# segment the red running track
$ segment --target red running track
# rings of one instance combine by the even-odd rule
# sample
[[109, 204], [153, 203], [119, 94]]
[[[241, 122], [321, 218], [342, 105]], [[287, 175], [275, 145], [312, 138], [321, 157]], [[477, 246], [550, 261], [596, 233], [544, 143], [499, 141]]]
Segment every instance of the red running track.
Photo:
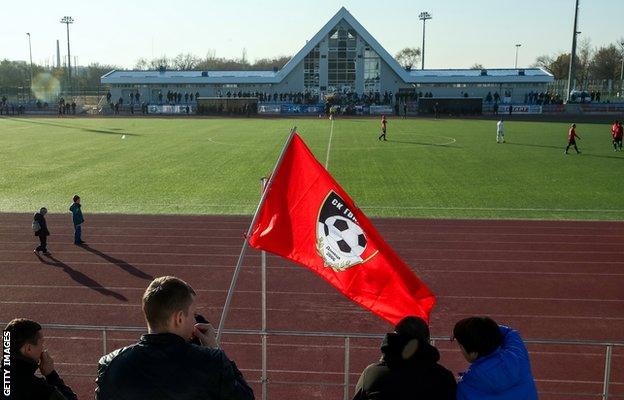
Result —
[[[448, 337], [455, 321], [469, 315], [488, 315], [520, 330], [526, 339], [585, 339], [624, 342], [624, 222], [598, 222], [380, 219], [373, 221], [385, 238], [439, 297], [431, 322], [432, 335]], [[39, 258], [31, 252], [36, 242], [30, 230], [30, 214], [0, 214], [0, 322], [24, 316], [48, 324], [144, 326], [139, 302], [143, 291], [153, 276], [175, 275], [190, 282], [198, 292], [199, 311], [212, 321], [218, 321], [249, 217], [216, 217], [111, 215], [88, 215], [83, 235], [90, 248], [72, 246], [72, 228], [69, 215], [49, 215], [51, 258]], [[270, 255], [268, 259], [268, 328], [274, 330], [360, 332], [381, 334], [391, 329], [384, 321], [352, 304], [309, 271]], [[281, 337], [269, 339], [269, 391], [271, 398], [342, 399], [343, 361], [343, 340]], [[543, 399], [565, 399], [551, 392], [601, 393], [605, 348], [587, 347], [531, 345], [532, 366]], [[82, 398], [92, 398], [97, 359], [102, 355], [101, 333], [49, 330], [47, 344], [61, 374]], [[246, 259], [233, 302], [227, 328], [260, 329], [260, 253], [251, 251]], [[254, 336], [225, 336], [224, 348], [250, 381], [260, 380], [260, 340]], [[363, 367], [379, 358], [378, 340], [362, 339], [351, 341], [350, 383], [355, 383]], [[439, 343], [443, 364], [457, 373], [467, 367], [454, 343]], [[624, 349], [614, 351], [611, 394], [624, 395]], [[109, 333], [109, 350], [135, 342], [140, 334], [117, 332]], [[254, 383], [255, 394], [260, 395], [259, 385]], [[588, 395], [578, 399], [599, 399]]]

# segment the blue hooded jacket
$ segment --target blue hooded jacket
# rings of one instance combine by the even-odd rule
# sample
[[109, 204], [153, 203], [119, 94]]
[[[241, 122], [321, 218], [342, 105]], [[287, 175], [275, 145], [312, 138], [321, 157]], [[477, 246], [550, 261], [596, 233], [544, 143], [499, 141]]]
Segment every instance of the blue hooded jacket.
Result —
[[500, 331], [503, 337], [503, 344], [494, 352], [487, 356], [478, 358], [463, 375], [460, 379], [457, 389], [457, 400], [537, 400], [538, 396], [530, 365], [529, 354], [518, 332], [508, 327], [500, 326]]

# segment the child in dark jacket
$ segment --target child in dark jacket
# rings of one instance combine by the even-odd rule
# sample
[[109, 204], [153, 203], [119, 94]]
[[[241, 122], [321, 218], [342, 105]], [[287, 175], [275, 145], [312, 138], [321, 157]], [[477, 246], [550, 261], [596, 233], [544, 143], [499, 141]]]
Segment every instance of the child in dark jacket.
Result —
[[81, 245], [85, 243], [81, 238], [81, 226], [84, 222], [83, 213], [82, 215], [80, 200], [80, 196], [74, 194], [73, 199], [73, 204], [68, 208], [72, 213], [72, 217], [74, 228], [74, 245]]
[[430, 344], [430, 336], [428, 327], [424, 320], [416, 317], [405, 317], [395, 327], [395, 331], [387, 334], [381, 346], [382, 358], [378, 363], [370, 365], [364, 370], [356, 386], [354, 400], [409, 400], [416, 399], [439, 400], [455, 400], [456, 392], [456, 384], [454, 374], [439, 364], [440, 355], [437, 349]]
[[42, 207], [39, 212], [34, 214], [33, 221], [33, 225], [34, 235], [40, 239], [40, 245], [33, 251], [36, 253], [43, 252], [44, 255], [50, 255], [47, 249], [47, 238], [50, 234], [45, 217], [47, 213], [47, 209], [44, 207]]

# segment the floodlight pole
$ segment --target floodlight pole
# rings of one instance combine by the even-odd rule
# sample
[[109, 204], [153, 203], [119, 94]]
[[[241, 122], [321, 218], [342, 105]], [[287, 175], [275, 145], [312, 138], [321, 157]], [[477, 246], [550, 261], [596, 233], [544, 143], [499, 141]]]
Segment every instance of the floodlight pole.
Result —
[[32, 57], [31, 38], [31, 34], [27, 32], [28, 39], [29, 45], [30, 68], [30, 84], [29, 97], [29, 101], [31, 98], [31, 96], [33, 84], [33, 68]]
[[67, 57], [68, 63], [67, 67], [68, 71], [68, 85], [71, 92], [71, 61], [70, 44], [69, 25], [73, 23], [74, 19], [70, 16], [64, 16], [61, 20], [60, 22], [66, 24], [67, 34], [67, 39], [68, 53]]
[[517, 69], [518, 67], [518, 55], [519, 49], [521, 46], [521, 44], [515, 44], [516, 49], [515, 56], [515, 64], [514, 68]]
[[421, 69], [424, 70], [425, 62], [425, 31], [426, 21], [432, 19], [431, 13], [427, 12], [421, 12], [419, 15], [419, 20], [423, 20], [423, 37], [422, 50]]
[[579, 0], [575, 0], [575, 4], [574, 21], [573, 29], [572, 46], [570, 57], [568, 79], [567, 85], [566, 102], [569, 102], [570, 98], [570, 93], [575, 87], [575, 61], [577, 42], [577, 36], [580, 32], [577, 31], [578, 18]]
[[620, 97], [624, 98], [624, 40], [623, 40], [619, 43], [621, 50], [621, 54], [622, 58], [620, 76]]

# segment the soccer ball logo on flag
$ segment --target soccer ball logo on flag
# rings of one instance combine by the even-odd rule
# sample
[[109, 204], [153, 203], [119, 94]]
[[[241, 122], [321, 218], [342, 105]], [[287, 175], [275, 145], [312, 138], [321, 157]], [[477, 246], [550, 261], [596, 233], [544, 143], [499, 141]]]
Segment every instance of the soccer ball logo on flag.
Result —
[[317, 251], [324, 261], [325, 265], [337, 271], [343, 271], [353, 266], [367, 261], [377, 253], [376, 249], [371, 251], [366, 235], [359, 225], [353, 213], [348, 207], [343, 199], [331, 190], [320, 208], [317, 225]]

